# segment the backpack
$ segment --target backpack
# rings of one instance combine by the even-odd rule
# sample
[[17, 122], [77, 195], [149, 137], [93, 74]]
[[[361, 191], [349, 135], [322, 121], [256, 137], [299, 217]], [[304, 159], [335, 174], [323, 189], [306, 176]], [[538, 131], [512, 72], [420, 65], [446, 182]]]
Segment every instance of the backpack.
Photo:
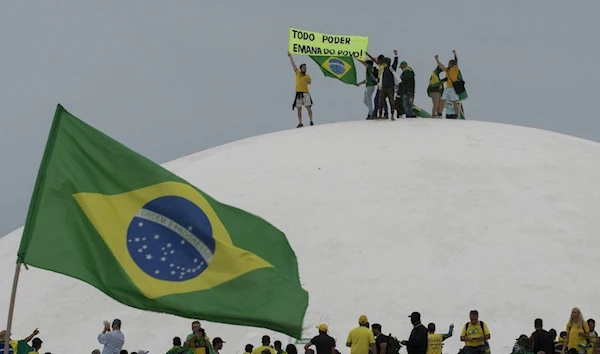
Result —
[[[482, 354], [490, 354], [490, 349], [488, 341], [484, 339], [485, 345], [484, 343], [485, 348], [482, 352]], [[479, 321], [482, 331], [482, 334], [485, 336], [484, 322], [483, 321]], [[470, 322], [467, 322], [465, 326], [465, 331], [467, 335], [468, 333], [468, 329]], [[462, 352], [462, 349], [461, 350]]]
[[399, 353], [402, 346], [399, 340], [390, 333], [387, 337], [387, 345], [386, 354], [397, 354]]

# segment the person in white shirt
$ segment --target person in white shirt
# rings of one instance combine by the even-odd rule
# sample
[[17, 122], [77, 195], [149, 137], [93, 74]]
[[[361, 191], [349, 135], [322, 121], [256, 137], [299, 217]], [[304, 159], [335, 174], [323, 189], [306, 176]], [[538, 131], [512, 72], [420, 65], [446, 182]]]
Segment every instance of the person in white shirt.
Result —
[[98, 339], [99, 343], [104, 345], [102, 350], [102, 354], [119, 354], [123, 347], [125, 339], [124, 340], [124, 335], [121, 331], [121, 322], [119, 319], [115, 319], [112, 323], [112, 332], [108, 321], [104, 321], [104, 328], [102, 333], [98, 335]]

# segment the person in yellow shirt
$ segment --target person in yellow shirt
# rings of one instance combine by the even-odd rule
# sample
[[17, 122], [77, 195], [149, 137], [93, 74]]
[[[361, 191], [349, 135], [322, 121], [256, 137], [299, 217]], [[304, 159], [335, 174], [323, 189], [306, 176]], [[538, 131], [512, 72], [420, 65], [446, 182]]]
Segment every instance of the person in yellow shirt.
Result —
[[202, 329], [199, 321], [193, 321], [192, 324], [192, 329], [193, 333], [187, 336], [185, 344], [185, 348], [191, 349], [193, 354], [209, 354], [209, 350], [206, 349], [210, 346], [210, 339], [205, 333], [204, 329]]
[[294, 70], [296, 78], [296, 92], [295, 99], [293, 105], [293, 109], [297, 107], [297, 114], [299, 123], [297, 128], [303, 127], [302, 118], [302, 106], [306, 107], [308, 113], [311, 127], [314, 123], [313, 122], [312, 103], [312, 99], [310, 95], [308, 87], [311, 83], [311, 77], [306, 72], [306, 64], [301, 64], [299, 68], [296, 65], [292, 57], [291, 53], [288, 52], [288, 56]]
[[443, 341], [451, 337], [453, 333], [454, 326], [452, 323], [449, 328], [449, 332], [446, 334], [441, 334], [435, 333], [436, 327], [434, 323], [430, 323], [427, 328], [428, 330], [428, 344], [426, 354], [442, 354]]
[[455, 82], [459, 81], [460, 70], [458, 66], [458, 61], [455, 49], [454, 51], [453, 49], [454, 59], [449, 61], [447, 68], [439, 60], [439, 56], [435, 54], [435, 59], [439, 69], [440, 69], [446, 73], [446, 87], [443, 91], [441, 104], [441, 108], [440, 112], [444, 109], [446, 102], [449, 101], [453, 104], [455, 114], [459, 114], [455, 112], [460, 112], [459, 105], [459, 101], [460, 99], [454, 87]]
[[377, 353], [376, 349], [375, 340], [373, 333], [368, 326], [368, 319], [366, 315], [361, 315], [359, 318], [359, 327], [354, 328], [349, 332], [346, 344], [347, 347], [351, 348], [350, 354], [368, 354], [370, 348], [373, 353]]
[[576, 307], [572, 309], [570, 319], [566, 327], [567, 335], [565, 341], [566, 344], [563, 348], [561, 353], [564, 354], [566, 348], [566, 351], [576, 351], [580, 354], [584, 354], [587, 350], [587, 346], [590, 332], [588, 324], [584, 319], [582, 314], [579, 308]]
[[275, 350], [275, 349], [270, 346], [270, 336], [266, 335], [262, 337], [262, 345], [253, 349], [252, 354], [262, 354], [264, 350], [269, 350], [271, 354], [277, 354]]
[[488, 327], [484, 322], [479, 321], [478, 311], [473, 309], [470, 313], [470, 322], [466, 323], [462, 330], [460, 339], [465, 343], [464, 354], [489, 354], [489, 348], [488, 341], [491, 337]]

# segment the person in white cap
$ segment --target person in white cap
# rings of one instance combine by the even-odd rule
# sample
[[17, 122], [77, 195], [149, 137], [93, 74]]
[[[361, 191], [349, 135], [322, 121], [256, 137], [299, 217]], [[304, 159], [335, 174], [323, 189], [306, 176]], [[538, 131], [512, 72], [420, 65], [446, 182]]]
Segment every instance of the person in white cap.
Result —
[[104, 321], [104, 327], [103, 332], [98, 335], [98, 339], [99, 343], [104, 345], [102, 350], [102, 354], [119, 354], [123, 347], [125, 339], [124, 340], [124, 335], [121, 331], [121, 322], [119, 319], [115, 319], [112, 323], [112, 332], [111, 330], [111, 326], [108, 321]]

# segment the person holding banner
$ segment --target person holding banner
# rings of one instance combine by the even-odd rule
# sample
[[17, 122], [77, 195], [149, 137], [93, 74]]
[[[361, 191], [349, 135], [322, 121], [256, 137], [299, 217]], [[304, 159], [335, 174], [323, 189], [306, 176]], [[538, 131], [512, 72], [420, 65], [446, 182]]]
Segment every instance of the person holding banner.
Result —
[[306, 72], [306, 64], [301, 64], [299, 68], [296, 65], [292, 56], [290, 52], [288, 52], [288, 56], [295, 73], [296, 79], [296, 93], [294, 101], [292, 108], [297, 108], [297, 114], [299, 123], [297, 128], [303, 127], [302, 118], [302, 106], [306, 107], [308, 113], [311, 127], [314, 123], [313, 124], [312, 104], [312, 99], [309, 92], [308, 85], [311, 84], [311, 78]]
[[368, 109], [368, 114], [366, 119], [369, 120], [375, 119], [376, 113], [376, 107], [373, 100], [373, 94], [377, 86], [377, 82], [378, 82], [376, 69], [373, 65], [375, 63], [371, 60], [363, 61], [357, 60], [366, 67], [366, 73], [365, 80], [355, 85], [358, 87], [364, 84], [366, 85], [363, 102]]

